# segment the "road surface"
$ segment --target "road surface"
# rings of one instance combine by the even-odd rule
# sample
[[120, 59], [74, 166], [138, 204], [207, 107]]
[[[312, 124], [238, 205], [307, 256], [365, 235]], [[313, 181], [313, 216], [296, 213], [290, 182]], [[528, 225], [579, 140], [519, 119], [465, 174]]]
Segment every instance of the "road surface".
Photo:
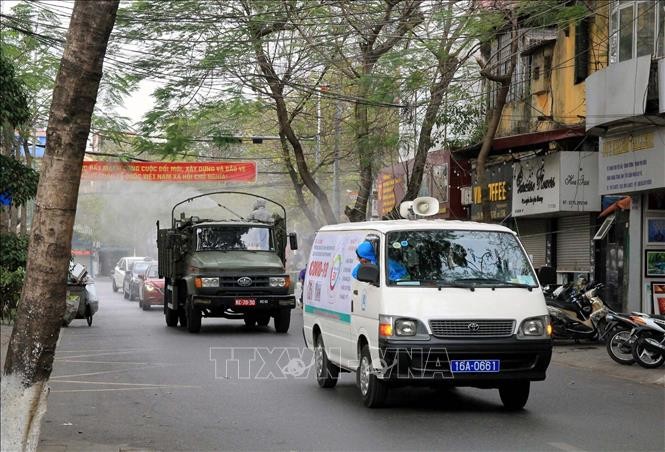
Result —
[[[665, 450], [663, 388], [615, 379], [596, 372], [551, 365], [546, 382], [533, 384], [531, 396], [525, 411], [514, 413], [503, 411], [497, 390], [458, 389], [454, 390], [404, 389], [393, 391], [386, 409], [369, 410], [362, 405], [353, 374], [343, 374], [336, 389], [320, 390], [315, 381], [309, 352], [299, 356], [303, 347], [301, 311], [294, 311], [289, 335], [277, 335], [272, 326], [247, 329], [241, 321], [204, 319], [201, 334], [193, 335], [180, 328], [167, 328], [160, 308], [146, 313], [111, 289], [110, 280], [98, 281], [100, 308], [90, 329], [83, 320], [76, 320], [62, 333], [52, 377], [48, 412], [43, 425], [41, 445], [42, 450], [113, 450], [137, 448], [155, 450], [358, 450], [564, 450]], [[245, 365], [254, 349], [259, 350], [253, 363]], [[239, 361], [225, 363], [232, 352]]]

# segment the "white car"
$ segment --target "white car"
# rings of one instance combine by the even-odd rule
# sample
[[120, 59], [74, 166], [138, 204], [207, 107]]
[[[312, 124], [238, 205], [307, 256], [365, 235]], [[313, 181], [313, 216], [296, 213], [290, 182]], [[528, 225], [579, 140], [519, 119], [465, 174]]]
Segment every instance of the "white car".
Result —
[[[449, 386], [467, 386], [498, 389], [506, 409], [521, 409], [528, 399], [530, 382], [544, 380], [551, 355], [551, 327], [543, 293], [532, 266], [515, 233], [504, 226], [463, 221], [415, 219], [342, 224], [323, 227], [316, 235], [307, 268], [304, 287], [304, 336], [308, 347], [314, 351], [317, 382], [323, 388], [335, 387], [339, 372], [354, 371], [365, 406], [374, 407], [382, 404], [390, 387], [406, 385]], [[438, 204], [434, 198], [426, 198], [427, 202], [417, 199], [413, 204], [436, 206], [427, 210], [438, 212]]]
[[114, 269], [112, 280], [113, 291], [116, 292], [123, 287], [123, 284], [125, 277], [126, 272], [130, 270], [132, 263], [138, 261], [142, 261], [146, 259], [145, 257], [129, 256], [131, 257], [124, 257], [119, 260]]

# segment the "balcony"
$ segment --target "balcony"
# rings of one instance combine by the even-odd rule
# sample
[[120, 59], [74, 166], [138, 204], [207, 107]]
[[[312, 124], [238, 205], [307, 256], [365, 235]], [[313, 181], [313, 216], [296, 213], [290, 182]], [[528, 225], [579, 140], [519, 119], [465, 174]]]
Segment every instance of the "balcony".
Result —
[[587, 78], [586, 83], [587, 112], [586, 123], [586, 128], [589, 134], [601, 136], [620, 131], [628, 131], [654, 125], [665, 126], [665, 119], [662, 114], [665, 110], [665, 99], [660, 99], [659, 91], [665, 92], [665, 59], [653, 60], [650, 55], [646, 55], [610, 65], [605, 69], [594, 73]]

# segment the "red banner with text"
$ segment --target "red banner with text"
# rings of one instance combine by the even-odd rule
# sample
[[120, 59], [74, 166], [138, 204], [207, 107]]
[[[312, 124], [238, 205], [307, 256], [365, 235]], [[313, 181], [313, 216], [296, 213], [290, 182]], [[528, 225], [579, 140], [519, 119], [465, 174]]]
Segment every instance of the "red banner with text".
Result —
[[206, 182], [211, 181], [232, 182], [255, 183], [257, 178], [257, 169], [256, 162], [247, 161], [229, 162], [115, 162], [83, 161], [82, 180], [110, 179], [121, 180], [131, 180], [161, 182]]

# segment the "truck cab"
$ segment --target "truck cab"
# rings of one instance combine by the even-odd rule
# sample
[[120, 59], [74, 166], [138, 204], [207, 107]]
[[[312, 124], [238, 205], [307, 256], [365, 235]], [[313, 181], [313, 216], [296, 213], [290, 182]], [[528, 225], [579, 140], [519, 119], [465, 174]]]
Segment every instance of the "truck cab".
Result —
[[[204, 219], [194, 216], [182, 216], [177, 220], [173, 219], [171, 228], [158, 230], [158, 262], [159, 276], [165, 278], [164, 312], [167, 326], [177, 326], [178, 322], [192, 333], [199, 333], [203, 317], [219, 317], [242, 320], [249, 326], [266, 326], [273, 318], [275, 329], [278, 333], [287, 333], [290, 323], [290, 312], [295, 306], [292, 282], [285, 269], [285, 252], [287, 236], [292, 249], [298, 248], [295, 234], [286, 235], [286, 214], [282, 207], [283, 215], [238, 215], [231, 219]], [[200, 196], [216, 194], [238, 194], [235, 192], [217, 192]]]

